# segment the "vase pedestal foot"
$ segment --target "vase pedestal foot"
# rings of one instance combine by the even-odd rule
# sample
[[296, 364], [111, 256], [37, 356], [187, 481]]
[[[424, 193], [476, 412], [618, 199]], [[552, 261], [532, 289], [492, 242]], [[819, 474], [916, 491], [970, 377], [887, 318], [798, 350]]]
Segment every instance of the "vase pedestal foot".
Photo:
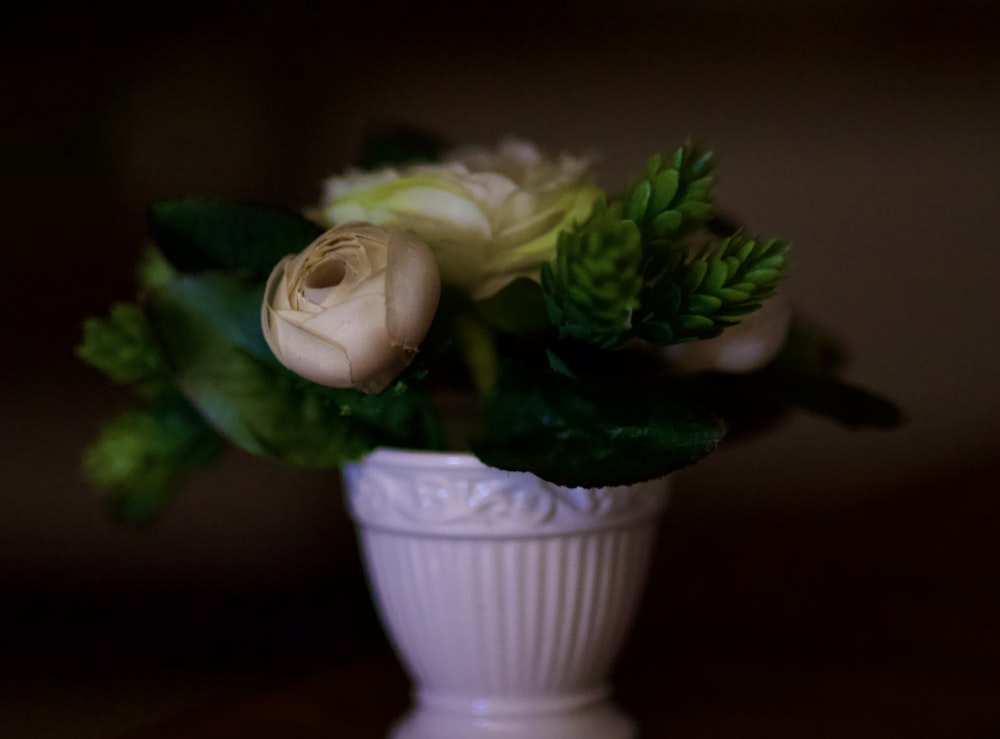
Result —
[[635, 724], [609, 701], [565, 712], [530, 715], [515, 715], [501, 713], [467, 714], [448, 713], [424, 707], [415, 708], [398, 722], [389, 733], [389, 739], [636, 739]]

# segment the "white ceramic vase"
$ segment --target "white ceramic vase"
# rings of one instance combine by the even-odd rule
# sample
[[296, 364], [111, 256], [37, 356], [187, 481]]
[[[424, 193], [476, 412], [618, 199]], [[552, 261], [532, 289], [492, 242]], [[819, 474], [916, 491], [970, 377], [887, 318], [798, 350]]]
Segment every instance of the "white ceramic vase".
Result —
[[471, 455], [379, 449], [344, 470], [349, 509], [357, 524], [371, 591], [387, 633], [414, 685], [414, 707], [389, 733], [395, 739], [624, 739], [635, 736], [634, 726], [610, 701], [609, 673], [627, 633], [643, 589], [660, 512], [668, 500], [668, 479], [614, 488], [587, 489], [558, 487], [531, 475], [488, 468]]

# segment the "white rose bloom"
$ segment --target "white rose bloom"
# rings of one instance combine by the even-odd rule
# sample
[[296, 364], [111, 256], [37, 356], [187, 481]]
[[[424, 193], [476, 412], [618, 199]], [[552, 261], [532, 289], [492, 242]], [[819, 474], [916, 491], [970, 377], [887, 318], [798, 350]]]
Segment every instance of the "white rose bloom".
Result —
[[456, 151], [442, 163], [346, 174], [327, 180], [321, 206], [322, 215], [330, 224], [356, 220], [400, 226], [426, 243], [433, 251], [444, 283], [462, 288], [475, 299], [486, 299], [518, 276], [538, 280], [541, 264], [554, 258], [558, 233], [587, 217], [601, 192], [592, 181], [590, 160], [563, 155], [556, 160], [545, 158], [533, 144], [517, 140], [506, 140], [496, 150], [470, 149]]
[[326, 386], [378, 392], [388, 386], [413, 359], [434, 318], [440, 294], [440, 280], [433, 256], [425, 245], [400, 229], [379, 227], [364, 223], [346, 223], [325, 233], [298, 255], [288, 256], [275, 267], [267, 283], [262, 311], [262, 328], [269, 347], [282, 364], [307, 379]]

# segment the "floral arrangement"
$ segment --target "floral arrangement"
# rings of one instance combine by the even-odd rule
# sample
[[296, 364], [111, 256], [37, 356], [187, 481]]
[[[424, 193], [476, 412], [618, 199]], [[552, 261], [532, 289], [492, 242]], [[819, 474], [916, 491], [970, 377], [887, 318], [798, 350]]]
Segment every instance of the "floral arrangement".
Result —
[[246, 451], [300, 467], [339, 466], [380, 446], [471, 451], [490, 466], [531, 472], [561, 485], [594, 487], [626, 484], [664, 475], [705, 457], [730, 433], [756, 429], [794, 407], [820, 413], [851, 426], [894, 426], [901, 416], [892, 403], [836, 379], [841, 353], [828, 338], [799, 324], [778, 289], [786, 271], [786, 241], [748, 236], [713, 204], [713, 155], [691, 143], [652, 159], [631, 185], [611, 196], [596, 185], [591, 157], [548, 157], [527, 141], [506, 140], [495, 149], [442, 150], [432, 138], [381, 139], [366, 165], [326, 180], [319, 204], [300, 212], [271, 206], [185, 199], [156, 203], [147, 214], [153, 243], [138, 267], [138, 297], [86, 322], [78, 355], [133, 391], [139, 404], [109, 422], [84, 456], [85, 473], [128, 519], [150, 518], [189, 472], [212, 462], [230, 442]]

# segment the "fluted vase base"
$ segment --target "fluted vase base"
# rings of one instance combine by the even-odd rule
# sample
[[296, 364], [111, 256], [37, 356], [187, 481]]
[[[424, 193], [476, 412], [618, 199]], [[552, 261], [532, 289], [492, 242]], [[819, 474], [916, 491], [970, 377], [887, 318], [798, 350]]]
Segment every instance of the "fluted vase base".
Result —
[[379, 450], [344, 470], [348, 505], [359, 529], [359, 539], [372, 594], [388, 636], [414, 684], [415, 708], [389, 733], [392, 739], [625, 739], [635, 736], [633, 725], [609, 701], [608, 675], [630, 627], [645, 581], [660, 513], [668, 500], [667, 478], [626, 486], [593, 489], [560, 487], [528, 474], [489, 469], [471, 455]]

